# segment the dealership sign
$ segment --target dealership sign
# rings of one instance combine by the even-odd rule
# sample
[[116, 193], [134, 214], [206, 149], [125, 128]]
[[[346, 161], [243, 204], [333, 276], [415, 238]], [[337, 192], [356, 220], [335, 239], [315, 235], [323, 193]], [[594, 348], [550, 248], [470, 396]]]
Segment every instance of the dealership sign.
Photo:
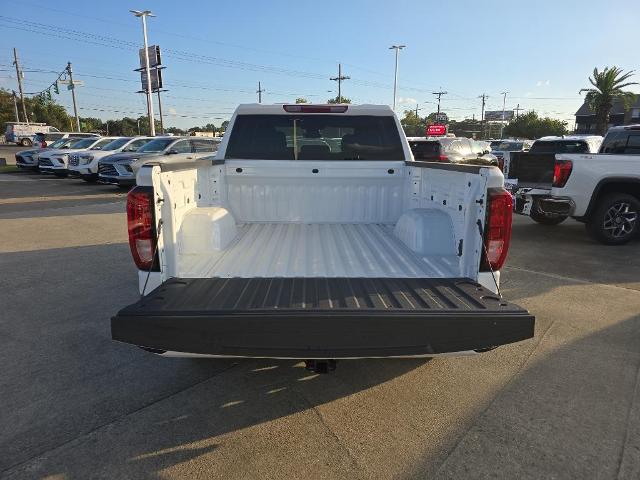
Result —
[[430, 137], [433, 136], [443, 136], [447, 134], [447, 129], [446, 125], [432, 124], [434, 125], [431, 125], [427, 126], [426, 132], [426, 136]]

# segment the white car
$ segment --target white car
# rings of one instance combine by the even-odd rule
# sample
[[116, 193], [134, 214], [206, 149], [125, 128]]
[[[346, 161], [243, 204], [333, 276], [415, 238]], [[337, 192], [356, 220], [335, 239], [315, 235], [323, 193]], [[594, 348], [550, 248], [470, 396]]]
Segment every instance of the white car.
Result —
[[490, 166], [415, 161], [398, 119], [387, 105], [239, 105], [216, 155], [180, 163], [171, 161], [171, 156], [159, 156], [141, 166], [127, 200], [129, 244], [138, 270], [142, 299], [117, 313], [111, 320], [112, 338], [166, 356], [213, 356], [305, 359], [309, 369], [322, 372], [333, 368], [336, 359], [384, 357], [429, 357], [441, 354], [475, 354], [534, 336], [534, 316], [501, 297], [498, 287], [501, 268], [506, 258], [511, 230], [512, 201], [499, 170]]
[[67, 147], [63, 149], [54, 149], [46, 150], [38, 155], [38, 166], [41, 173], [52, 173], [60, 177], [66, 177], [68, 174], [68, 163], [69, 155], [74, 152], [90, 149], [96, 147], [100, 148], [118, 137], [92, 137], [79, 140], [71, 144]]
[[100, 147], [94, 147], [87, 150], [75, 152], [69, 155], [68, 174], [73, 177], [78, 177], [88, 182], [94, 182], [98, 180], [98, 168], [99, 160], [109, 155], [121, 152], [135, 152], [143, 145], [154, 139], [154, 137], [120, 137], [113, 140], [109, 143]]

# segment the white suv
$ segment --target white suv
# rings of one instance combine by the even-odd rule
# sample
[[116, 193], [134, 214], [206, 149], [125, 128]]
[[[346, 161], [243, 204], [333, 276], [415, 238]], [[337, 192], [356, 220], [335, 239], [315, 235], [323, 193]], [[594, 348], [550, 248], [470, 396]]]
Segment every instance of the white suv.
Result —
[[63, 149], [56, 149], [46, 150], [42, 153], [38, 155], [38, 166], [41, 173], [52, 173], [59, 177], [66, 177], [68, 174], [68, 158], [70, 153], [78, 151], [90, 149], [94, 147], [101, 147], [109, 143], [117, 137], [92, 137], [90, 138], [82, 139], [70, 144], [69, 146]]
[[109, 155], [121, 152], [134, 152], [150, 141], [155, 137], [119, 137], [106, 144], [101, 147], [96, 146], [87, 150], [75, 152], [69, 155], [68, 170], [69, 176], [80, 178], [88, 182], [96, 182], [98, 179], [98, 168], [99, 160]]

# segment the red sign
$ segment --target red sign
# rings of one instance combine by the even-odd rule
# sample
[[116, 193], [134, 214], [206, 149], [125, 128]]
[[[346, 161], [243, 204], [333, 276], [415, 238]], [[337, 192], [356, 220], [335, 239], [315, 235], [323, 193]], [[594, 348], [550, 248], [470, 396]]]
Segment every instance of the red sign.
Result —
[[436, 124], [432, 125], [429, 125], [426, 130], [426, 136], [442, 136], [446, 135], [447, 131], [447, 129], [445, 125], [441, 125]]

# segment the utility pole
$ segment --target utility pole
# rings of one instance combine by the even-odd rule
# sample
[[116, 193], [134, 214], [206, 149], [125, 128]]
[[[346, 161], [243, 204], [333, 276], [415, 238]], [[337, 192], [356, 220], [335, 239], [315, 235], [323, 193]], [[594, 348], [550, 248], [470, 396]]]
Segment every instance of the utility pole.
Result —
[[484, 93], [478, 97], [482, 99], [481, 120], [481, 133], [484, 138], [485, 122], [484, 115], [486, 100], [488, 97], [488, 95], [484, 94]]
[[141, 134], [140, 127], [140, 120], [139, 118], [136, 120], [137, 124], [138, 136], [142, 135]]
[[342, 103], [341, 87], [341, 83], [342, 81], [350, 79], [350, 78], [351, 77], [342, 75], [341, 66], [339, 62], [338, 69], [338, 76], [336, 77], [330, 78], [330, 80], [339, 82], [338, 83], [338, 98], [337, 96], [338, 103]]
[[524, 110], [524, 109], [519, 107], [519, 103], [518, 103], [516, 108], [514, 110], [516, 114], [516, 118], [519, 118], [519, 111]]
[[14, 65], [15, 65], [18, 84], [22, 107], [24, 118], [28, 126], [29, 122], [24, 99], [24, 93], [22, 83], [22, 72], [19, 66], [17, 51], [15, 47], [13, 48], [14, 58]]
[[416, 114], [416, 118], [418, 118], [418, 111], [422, 109], [420, 107], [419, 109], [419, 104], [416, 104], [415, 113]]
[[160, 88], [157, 89], [158, 106], [160, 122], [160, 131], [161, 135], [164, 135], [163, 118], [161, 100], [160, 92]]
[[145, 70], [147, 83], [146, 90], [149, 125], [149, 132], [150, 136], [155, 136], [155, 126], [152, 97], [152, 87], [150, 69], [150, 64], [148, 50], [146, 16], [155, 17], [155, 16], [151, 11], [147, 10], [144, 11], [130, 10], [135, 16], [141, 18], [143, 29], [144, 50], [145, 66]]
[[505, 121], [505, 113], [506, 97], [509, 92], [505, 91], [500, 93], [503, 95], [503, 100], [502, 119], [500, 133], [500, 137], [502, 140], [503, 136], [503, 133]]
[[71, 89], [73, 106], [74, 110], [74, 114], [75, 118], [77, 131], [79, 132], [81, 131], [79, 118], [77, 110], [77, 106], [75, 94], [75, 86], [73, 82], [72, 69], [72, 65], [69, 61], [67, 65], [67, 70], [69, 77], [69, 88]]
[[393, 100], [393, 110], [395, 113], [396, 107], [396, 98], [397, 88], [398, 66], [398, 59], [399, 51], [407, 47], [404, 45], [392, 45], [389, 49], [395, 50], [395, 70], [394, 77]]
[[19, 115], [17, 103], [17, 97], [16, 92], [12, 90], [12, 94], [14, 105], [14, 110], [15, 114], [16, 122], [19, 122]]
[[444, 91], [440, 91], [438, 92], [434, 92], [432, 93], [438, 97], [437, 110], [438, 115], [440, 112], [440, 107], [441, 99], [442, 95], [445, 95], [449, 92]]
[[261, 88], [261, 83], [259, 80], [258, 85], [258, 89], [256, 92], [258, 95], [258, 103], [262, 103], [262, 93], [266, 91], [265, 90]]

